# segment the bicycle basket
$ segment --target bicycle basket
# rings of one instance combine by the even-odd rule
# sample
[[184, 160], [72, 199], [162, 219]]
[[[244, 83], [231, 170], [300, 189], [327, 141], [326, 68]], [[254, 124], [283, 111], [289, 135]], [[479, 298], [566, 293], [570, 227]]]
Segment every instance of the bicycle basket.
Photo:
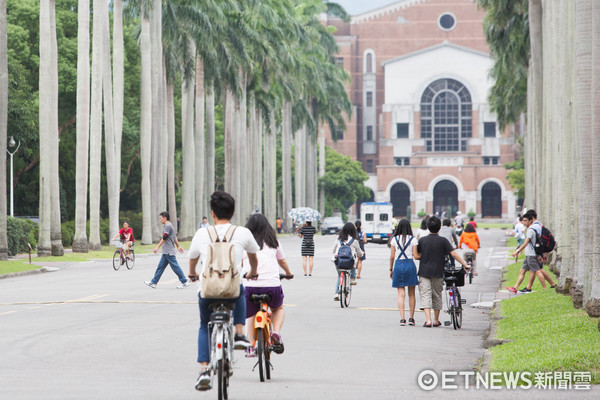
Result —
[[122, 243], [123, 242], [119, 241], [117, 242], [116, 243], [116, 248], [118, 249], [122, 248]]
[[[460, 269], [452, 268], [445, 268], [444, 273], [444, 280], [448, 286], [455, 282], [456, 286], [465, 286], [465, 277], [466, 271], [461, 267]], [[450, 278], [455, 278], [456, 280]]]

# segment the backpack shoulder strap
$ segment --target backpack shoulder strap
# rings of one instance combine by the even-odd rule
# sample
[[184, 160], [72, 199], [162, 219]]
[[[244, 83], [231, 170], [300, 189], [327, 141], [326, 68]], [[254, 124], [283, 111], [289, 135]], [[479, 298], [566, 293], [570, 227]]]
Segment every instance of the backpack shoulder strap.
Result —
[[230, 242], [233, 235], [237, 227], [238, 226], [233, 225], [232, 224], [226, 233], [226, 234], [223, 240], [223, 242]]
[[348, 247], [349, 246], [353, 243], [354, 239], [355, 238], [351, 238], [350, 241], [347, 242]]
[[213, 226], [211, 225], [207, 227], [207, 229], [210, 239], [212, 243], [219, 242], [218, 233], [217, 235], [216, 228]]

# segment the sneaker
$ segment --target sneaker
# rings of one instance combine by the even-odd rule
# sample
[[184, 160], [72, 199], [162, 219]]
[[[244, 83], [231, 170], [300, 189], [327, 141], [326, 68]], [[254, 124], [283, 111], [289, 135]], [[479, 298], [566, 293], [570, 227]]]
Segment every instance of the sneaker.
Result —
[[182, 289], [186, 287], [191, 285], [191, 283], [189, 279], [187, 280], [185, 280], [187, 281], [177, 286], [177, 289]]
[[245, 357], [247, 358], [251, 358], [256, 357], [256, 352], [254, 347], [253, 346], [249, 346], [245, 351]]
[[247, 337], [236, 333], [234, 337], [234, 349], [237, 350], [246, 350], [249, 346], [250, 348], [250, 343]]
[[518, 293], [517, 292], [517, 289], [513, 287], [505, 287], [505, 289], [514, 294]]
[[209, 369], [205, 369], [205, 370], [201, 372], [197, 380], [195, 385], [195, 389], [201, 391], [205, 391], [211, 389], [210, 382], [211, 380], [210, 375], [210, 371]]
[[550, 287], [551, 289], [555, 289], [557, 286], [557, 284], [552, 285]]
[[531, 293], [532, 291], [533, 290], [526, 288], [524, 288], [517, 291], [520, 293]]
[[404, 326], [406, 325], [406, 321], [405, 319], [401, 319], [400, 322], [400, 326]]
[[273, 351], [277, 354], [282, 354], [284, 351], [284, 346], [281, 337], [279, 333], [274, 331], [271, 335], [271, 339], [273, 344]]
[[339, 301], [339, 299], [340, 299], [338, 294], [337, 293], [334, 297], [334, 301]]
[[352, 279], [351, 281], [351, 285], [356, 285], [357, 283], [356, 279]]
[[413, 326], [415, 326], [415, 322], [414, 318], [409, 318], [408, 323], [408, 325]]
[[145, 281], [144, 283], [148, 286], [154, 289], [156, 288], [156, 284], [151, 282], [152, 281]]

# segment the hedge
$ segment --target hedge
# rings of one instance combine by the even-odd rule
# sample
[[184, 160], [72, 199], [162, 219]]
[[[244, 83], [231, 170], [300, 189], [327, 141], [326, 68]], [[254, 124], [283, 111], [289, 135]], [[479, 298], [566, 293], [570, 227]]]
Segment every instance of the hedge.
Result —
[[7, 230], [8, 252], [9, 256], [13, 256], [22, 253], [26, 253], [29, 249], [28, 244], [30, 244], [33, 250], [37, 245], [38, 228], [36, 223], [28, 219], [11, 217], [7, 215]]

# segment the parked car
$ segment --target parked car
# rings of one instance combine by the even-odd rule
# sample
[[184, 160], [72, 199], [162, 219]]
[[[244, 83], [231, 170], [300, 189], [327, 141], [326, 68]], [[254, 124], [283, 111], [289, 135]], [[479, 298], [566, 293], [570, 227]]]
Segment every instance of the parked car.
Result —
[[341, 217], [328, 217], [323, 220], [321, 225], [321, 229], [322, 235], [331, 234], [336, 234], [340, 232], [344, 225], [344, 222]]

